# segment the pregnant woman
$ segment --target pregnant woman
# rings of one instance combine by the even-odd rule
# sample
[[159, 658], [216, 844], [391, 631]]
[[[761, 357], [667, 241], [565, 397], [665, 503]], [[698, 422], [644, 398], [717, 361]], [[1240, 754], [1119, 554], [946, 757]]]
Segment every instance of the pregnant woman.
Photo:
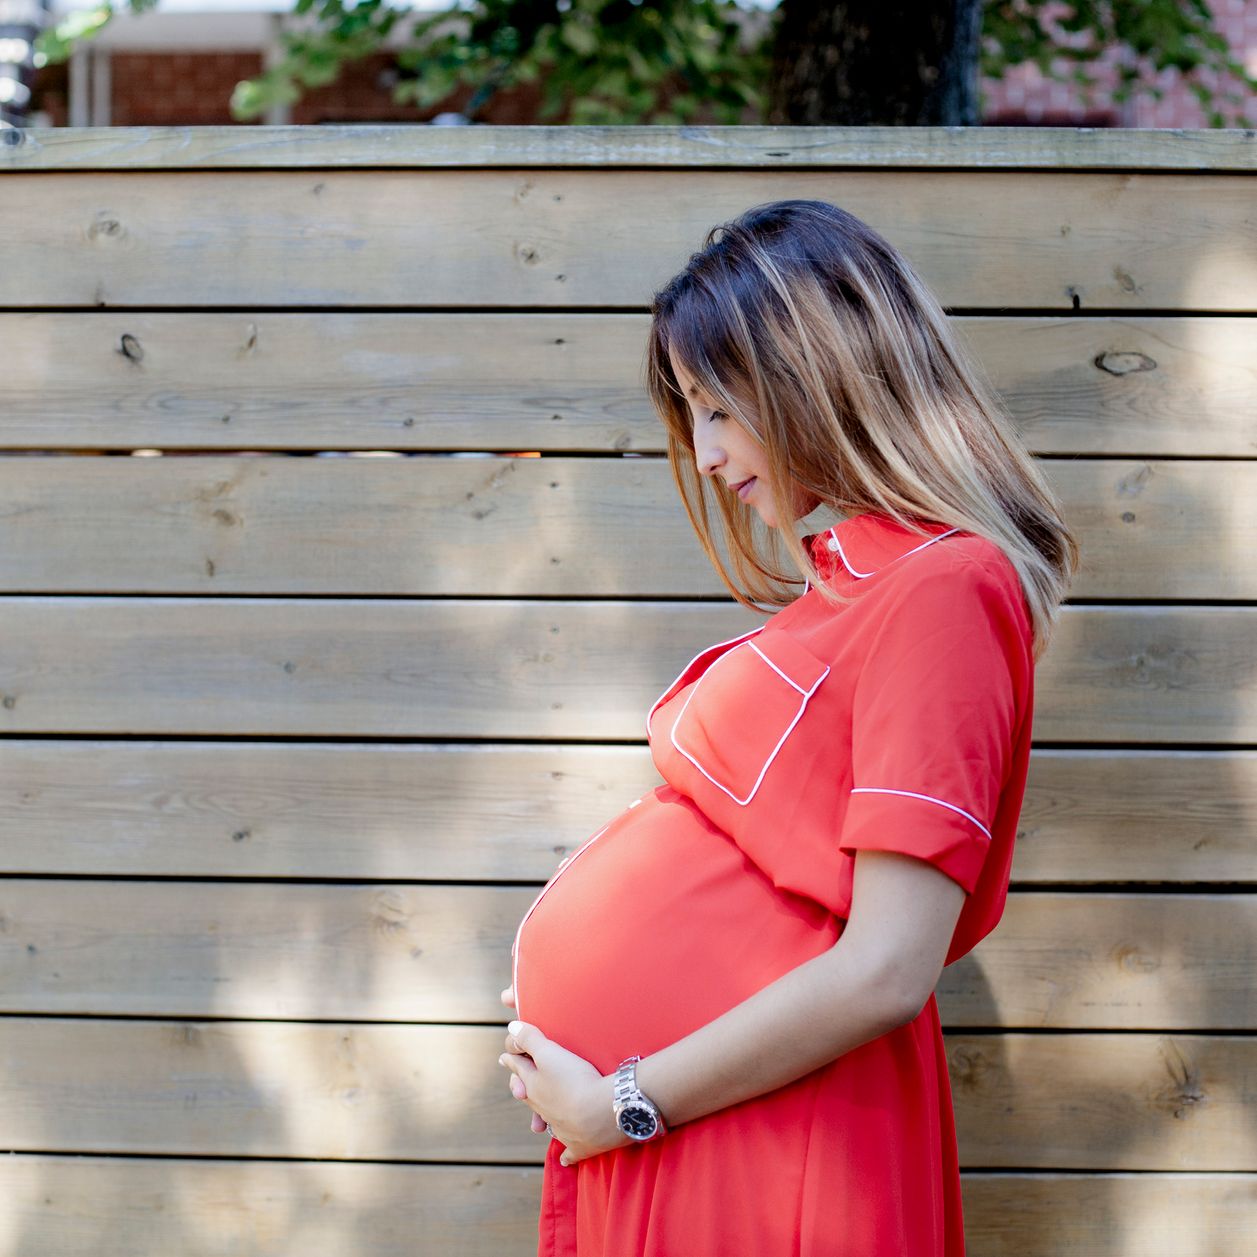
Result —
[[[964, 1240], [952, 1102], [934, 989], [942, 968], [969, 952], [1001, 918], [1030, 749], [1033, 677], [1079, 555], [1049, 490], [933, 296], [901, 255], [861, 220], [824, 201], [787, 200], [756, 207], [714, 231], [652, 304], [646, 387], [668, 431], [669, 456], [687, 513], [712, 562], [740, 604], [773, 614], [758, 628], [699, 653], [648, 710], [645, 730], [662, 783], [608, 822], [561, 864], [518, 926], [505, 1002], [515, 1009], [501, 1062], [537, 1133], [549, 1133], [538, 1244], [541, 1257], [962, 1257]], [[795, 523], [823, 506], [838, 522], [804, 537]]]

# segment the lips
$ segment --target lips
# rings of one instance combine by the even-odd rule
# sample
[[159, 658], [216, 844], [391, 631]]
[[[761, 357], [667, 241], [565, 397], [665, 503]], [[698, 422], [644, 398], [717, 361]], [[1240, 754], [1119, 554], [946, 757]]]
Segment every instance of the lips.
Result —
[[756, 481], [756, 477], [752, 476], [741, 482], [733, 486], [734, 492], [738, 495], [740, 499], [744, 500]]

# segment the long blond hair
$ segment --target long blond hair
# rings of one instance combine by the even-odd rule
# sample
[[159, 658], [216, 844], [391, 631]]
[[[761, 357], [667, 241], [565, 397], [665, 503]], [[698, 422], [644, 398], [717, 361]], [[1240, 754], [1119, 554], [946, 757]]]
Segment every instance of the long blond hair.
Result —
[[[1079, 560], [1078, 545], [1062, 520], [1059, 505], [985, 376], [961, 344], [939, 302], [903, 257], [866, 223], [828, 201], [792, 199], [759, 205], [710, 230], [683, 270], [653, 296], [645, 367], [647, 391], [667, 430], [669, 461], [688, 516], [715, 569], [738, 602], [759, 610], [792, 602], [805, 579], [832, 603], [847, 601], [822, 580], [793, 527], [789, 484], [843, 515], [878, 511], [917, 531], [921, 521], [937, 521], [986, 538], [1001, 548], [1018, 572], [1033, 625], [1035, 658], [1045, 651]], [[695, 466], [691, 415], [670, 363], [670, 353], [717, 404], [761, 442], [772, 476], [778, 529], [761, 530], [755, 512], [726, 488], [708, 485]], [[711, 523], [713, 499], [722, 518], [732, 575], [721, 555]], [[793, 561], [794, 573], [782, 569], [781, 546]]]

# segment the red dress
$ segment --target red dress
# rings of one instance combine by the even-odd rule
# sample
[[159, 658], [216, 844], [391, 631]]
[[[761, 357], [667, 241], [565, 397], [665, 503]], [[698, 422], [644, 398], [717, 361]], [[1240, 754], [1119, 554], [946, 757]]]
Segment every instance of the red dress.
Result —
[[[629, 1054], [650, 1055], [703, 1025], [837, 940], [850, 911], [855, 850], [892, 849], [929, 861], [968, 892], [946, 959], [951, 964], [994, 928], [1002, 913], [1029, 756], [1033, 691], [1032, 626], [1016, 571], [999, 548], [982, 538], [926, 522], [926, 539], [879, 514], [868, 512], [808, 540], [820, 573], [855, 601], [835, 608], [811, 590], [748, 634], [710, 647], [695, 658], [649, 710], [647, 727], [653, 760], [665, 783], [627, 807], [562, 863], [520, 923], [512, 950], [517, 1016], [608, 1074]], [[670, 1129], [665, 1137], [560, 1167], [558, 1140], [551, 1140], [545, 1162], [538, 1252], [543, 1257], [957, 1257], [965, 1251], [950, 1087], [935, 996], [916, 1018], [779, 1089]]]

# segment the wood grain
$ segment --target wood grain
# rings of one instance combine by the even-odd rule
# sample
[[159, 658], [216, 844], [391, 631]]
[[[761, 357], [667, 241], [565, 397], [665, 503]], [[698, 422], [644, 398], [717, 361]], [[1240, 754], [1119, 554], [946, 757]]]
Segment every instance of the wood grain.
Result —
[[[0, 341], [9, 347], [0, 417], [0, 448], [216, 450], [525, 450], [662, 453], [666, 438], [645, 394], [644, 358], [649, 315], [584, 312], [376, 313], [353, 311], [104, 311], [84, 315], [63, 311], [0, 313]], [[1046, 455], [1207, 456], [1252, 457], [1257, 451], [1257, 421], [1250, 401], [1257, 386], [1257, 321], [1251, 317], [962, 314], [951, 318], [957, 334], [1035, 452]]]
[[[498, 992], [511, 981], [511, 942], [538, 888], [379, 883], [369, 885], [0, 879], [0, 1014], [29, 1013], [495, 1023], [506, 1019]], [[1251, 991], [1257, 960], [1257, 895], [1024, 892], [1010, 894], [1000, 926], [969, 955], [944, 970], [937, 990], [941, 1017], [948, 1028], [1257, 1030]]]
[[[9, 544], [0, 553], [0, 590], [25, 593], [445, 595], [596, 597], [725, 597], [724, 588], [683, 514], [669, 466], [663, 459], [382, 457], [300, 458], [273, 456], [0, 459], [0, 500], [6, 502]], [[1082, 568], [1070, 592], [1074, 598], [1257, 600], [1257, 461], [1047, 460], [1042, 463], [1082, 548]], [[801, 528], [820, 532], [838, 517], [820, 510]]]
[[961, 1175], [968, 1257], [1159, 1257], [1247, 1257], [1257, 1230], [1257, 1175], [1250, 1173], [1214, 1174], [1128, 1173], [985, 1173], [977, 1171]]
[[[763, 623], [758, 614], [730, 603], [424, 600], [0, 596], [0, 733], [248, 735], [459, 738], [599, 741], [645, 738], [644, 714], [656, 697], [699, 650]], [[1251, 649], [1257, 618], [1255, 607], [1160, 607], [1091, 606], [1065, 608], [1055, 640], [1038, 669], [1034, 734], [1049, 742], [1243, 744], [1257, 741], [1257, 662]]]
[[[7, 1017], [0, 1020], [0, 1054], [6, 1063], [0, 1093], [6, 1116], [6, 1144], [11, 1150], [392, 1160], [536, 1163], [544, 1152], [496, 1064], [504, 1036], [502, 1027]], [[1248, 1099], [1257, 1083], [1257, 1038], [1242, 1036], [1008, 1032], [992, 1035], [954, 1033], [946, 1035], [961, 1162], [967, 1168], [1247, 1171], [1257, 1154], [1257, 1136]]]
[[47, 170], [406, 167], [704, 167], [882, 167], [1257, 170], [1257, 148], [1252, 131], [1240, 128], [1107, 130], [1087, 127], [816, 126], [644, 125], [485, 125], [456, 130], [391, 123], [344, 125], [225, 125], [148, 127], [22, 128], [0, 148], [0, 169]]
[[[660, 782], [644, 745], [221, 742], [36, 738], [9, 738], [0, 761], [0, 873], [286, 878], [409, 879], [542, 882], [560, 859], [625, 804]], [[1257, 875], [1257, 751], [1034, 750], [1014, 853], [1013, 886], [1053, 883], [1255, 883]]]
[[[361, 1257], [363, 1216], [369, 1217], [372, 1257], [414, 1257], [420, 1235], [424, 1254], [457, 1254], [461, 1257], [535, 1257], [541, 1169], [530, 1166], [447, 1166], [405, 1164], [17, 1154], [0, 1158], [0, 1187], [12, 1251], [26, 1257], [216, 1257], [236, 1251], [258, 1257]], [[1035, 1173], [966, 1171], [961, 1176], [967, 1251], [977, 1257], [1248, 1257], [1257, 1220], [1257, 1175], [1249, 1173]]]
[[241, 171], [10, 172], [5, 177], [6, 206], [25, 229], [0, 243], [0, 304], [15, 309], [156, 307], [231, 306], [416, 308], [431, 307], [644, 309], [714, 225], [760, 203], [788, 197], [829, 200], [871, 224], [908, 258], [943, 305], [971, 310], [1252, 312], [1257, 306], [1257, 272], [1245, 264], [1255, 245], [1249, 182], [1225, 173], [806, 170], [572, 170], [532, 169]]
[[962, 1163], [972, 1167], [1095, 1170], [1223, 1170], [1248, 1172], [1257, 1161], [1257, 1124], [1253, 1120], [1251, 1097], [1257, 1081], [1257, 1058], [1251, 1038], [1200, 1034], [1055, 1034], [1008, 1032], [996, 1035], [948, 1035], [948, 1057]]

